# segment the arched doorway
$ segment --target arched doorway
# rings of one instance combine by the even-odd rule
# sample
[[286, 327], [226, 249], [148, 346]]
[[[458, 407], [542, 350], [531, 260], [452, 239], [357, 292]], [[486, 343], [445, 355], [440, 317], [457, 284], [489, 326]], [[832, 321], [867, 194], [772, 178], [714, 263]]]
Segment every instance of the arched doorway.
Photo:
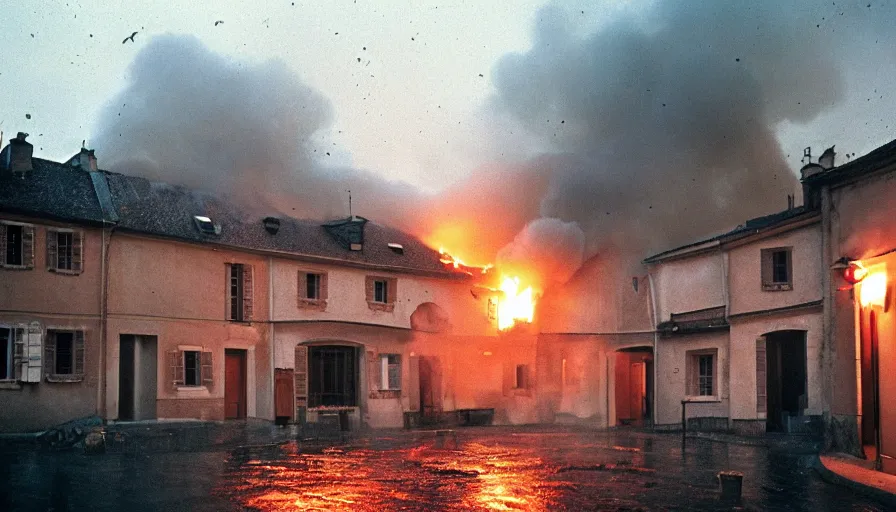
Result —
[[653, 349], [649, 347], [632, 347], [617, 351], [615, 359], [615, 388], [614, 393], [615, 399], [616, 425], [632, 425], [643, 426], [652, 424], [653, 396]]

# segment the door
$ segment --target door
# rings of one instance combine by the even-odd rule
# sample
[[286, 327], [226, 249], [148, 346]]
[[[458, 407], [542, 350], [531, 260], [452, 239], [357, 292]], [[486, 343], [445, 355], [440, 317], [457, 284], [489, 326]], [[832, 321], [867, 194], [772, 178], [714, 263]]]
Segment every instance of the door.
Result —
[[156, 418], [157, 383], [157, 340], [156, 336], [136, 335], [120, 335], [119, 370], [119, 387], [118, 420], [144, 420]]
[[643, 413], [646, 383], [645, 376], [645, 363], [642, 362], [638, 363], [633, 363], [630, 365], [629, 380], [629, 408], [631, 419], [640, 424], [643, 419]]
[[246, 350], [239, 350], [227, 349], [225, 352], [225, 417], [228, 419], [241, 419], [246, 417]]
[[438, 357], [420, 357], [419, 359], [419, 397], [421, 416], [421, 421], [425, 424], [437, 423], [440, 419], [442, 410], [441, 397], [441, 369]]
[[277, 420], [290, 419], [293, 417], [295, 410], [295, 403], [293, 386], [294, 376], [293, 370], [289, 369], [282, 369], [279, 368], [275, 370], [275, 415]]

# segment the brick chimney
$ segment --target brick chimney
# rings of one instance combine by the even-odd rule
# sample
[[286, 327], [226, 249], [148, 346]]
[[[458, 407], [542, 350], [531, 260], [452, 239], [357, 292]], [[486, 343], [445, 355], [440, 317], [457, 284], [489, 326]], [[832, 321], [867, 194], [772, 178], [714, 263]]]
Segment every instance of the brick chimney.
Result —
[[65, 164], [75, 168], [79, 168], [85, 171], [97, 171], [97, 159], [94, 150], [89, 150], [83, 147], [82, 147], [79, 153], [70, 158]]
[[0, 173], [5, 174], [9, 173], [14, 176], [24, 178], [33, 168], [32, 164], [33, 146], [25, 140], [28, 135], [27, 133], [19, 132], [16, 137], [10, 140], [8, 145], [0, 153]]

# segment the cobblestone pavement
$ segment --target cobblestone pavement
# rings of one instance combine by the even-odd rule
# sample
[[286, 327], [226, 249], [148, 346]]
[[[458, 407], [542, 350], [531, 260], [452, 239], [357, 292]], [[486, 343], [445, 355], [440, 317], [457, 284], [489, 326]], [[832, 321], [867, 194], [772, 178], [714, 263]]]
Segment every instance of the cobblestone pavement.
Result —
[[[455, 436], [437, 437], [434, 431], [391, 431], [342, 439], [277, 441], [285, 432], [249, 436], [250, 446], [209, 446], [207, 438], [196, 443], [134, 444], [128, 449], [92, 457], [76, 451], [50, 453], [29, 449], [0, 453], [0, 510], [358, 510], [363, 511], [428, 510], [739, 510], [882, 511], [885, 507], [848, 489], [822, 482], [811, 468], [814, 454], [689, 438], [683, 451], [679, 436], [628, 431], [598, 432], [572, 428], [546, 427], [481, 427], [455, 430]], [[744, 473], [742, 502], [721, 502], [715, 475], [725, 469]]]

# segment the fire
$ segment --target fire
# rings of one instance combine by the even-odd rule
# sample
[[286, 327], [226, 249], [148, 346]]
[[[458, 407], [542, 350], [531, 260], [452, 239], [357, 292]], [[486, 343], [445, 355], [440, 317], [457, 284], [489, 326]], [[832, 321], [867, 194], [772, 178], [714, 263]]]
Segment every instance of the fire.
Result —
[[[522, 286], [520, 276], [509, 276], [501, 274], [497, 283], [493, 283], [489, 288], [496, 292], [500, 292], [497, 305], [497, 319], [499, 331], [509, 329], [518, 323], [532, 323], [534, 316], [536, 297], [536, 293], [532, 286]], [[468, 265], [461, 259], [450, 254], [442, 247], [439, 250], [441, 262], [447, 266], [472, 276], [489, 274], [494, 267], [492, 263], [482, 266]]]

